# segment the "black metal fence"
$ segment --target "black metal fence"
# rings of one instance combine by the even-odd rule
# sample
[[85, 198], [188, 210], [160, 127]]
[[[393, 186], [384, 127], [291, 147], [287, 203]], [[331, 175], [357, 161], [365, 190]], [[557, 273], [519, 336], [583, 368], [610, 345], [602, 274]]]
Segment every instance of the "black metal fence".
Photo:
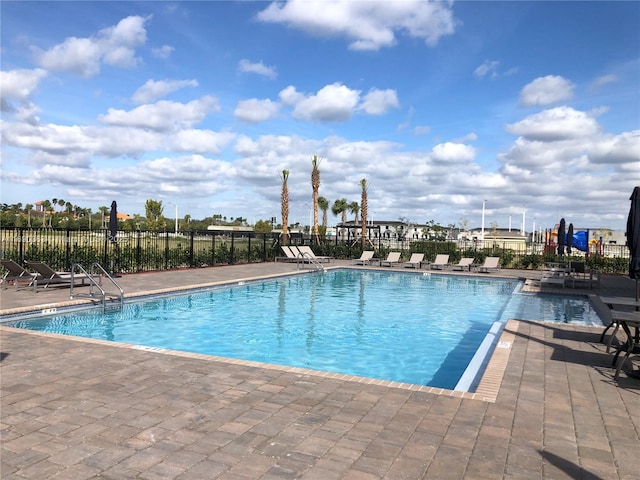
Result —
[[56, 270], [69, 270], [75, 262], [87, 266], [95, 262], [99, 263], [110, 272], [125, 273], [199, 267], [226, 264], [261, 262], [273, 260], [279, 250], [278, 238], [271, 235], [246, 232], [191, 231], [179, 233], [138, 231], [131, 232], [119, 231], [115, 242], [109, 240], [109, 230], [34, 229], [26, 228], [5, 228], [0, 231], [0, 257], [14, 260], [21, 264], [26, 260], [44, 261]]
[[[178, 232], [119, 231], [115, 242], [109, 240], [109, 230], [82, 230], [13, 227], [0, 229], [0, 258], [9, 258], [21, 264], [26, 260], [43, 261], [55, 269], [68, 271], [76, 262], [87, 267], [96, 262], [112, 273], [128, 273], [272, 261], [281, 254], [279, 233], [262, 234], [246, 231], [221, 231], [211, 230]], [[432, 261], [437, 254], [450, 254], [449, 262], [456, 262], [463, 257], [473, 257], [479, 264], [487, 256], [499, 256], [503, 267], [530, 269], [541, 268], [544, 261], [557, 261], [558, 257], [543, 244], [488, 243], [484, 245], [477, 243], [462, 245], [455, 242], [423, 241], [389, 241], [378, 237], [368, 241], [366, 248], [375, 250], [378, 257], [385, 258], [390, 250], [401, 250], [407, 258], [412, 253], [424, 253], [425, 261]], [[327, 237], [321, 242], [311, 242], [308, 236], [291, 234], [290, 244], [311, 244], [316, 254], [348, 259], [360, 257], [362, 249], [361, 239], [351, 235], [346, 238]], [[628, 267], [629, 250], [623, 245], [602, 245], [599, 251], [590, 253], [586, 261], [590, 267], [608, 273], [625, 273]], [[584, 253], [578, 251], [564, 259], [576, 261], [586, 258]]]

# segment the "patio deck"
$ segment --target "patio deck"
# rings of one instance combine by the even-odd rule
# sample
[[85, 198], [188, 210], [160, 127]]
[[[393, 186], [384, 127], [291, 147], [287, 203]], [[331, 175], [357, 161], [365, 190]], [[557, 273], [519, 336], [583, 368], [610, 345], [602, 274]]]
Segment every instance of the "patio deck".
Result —
[[[488, 401], [456, 392], [402, 386], [335, 375], [177, 352], [141, 350], [132, 346], [0, 327], [0, 427], [1, 453], [0, 476], [4, 479], [80, 478], [131, 479], [363, 479], [564, 479], [636, 479], [640, 474], [640, 380], [623, 375], [614, 383], [611, 356], [598, 341], [602, 328], [528, 322], [510, 320], [503, 335], [511, 341], [493, 398]], [[275, 274], [297, 273], [295, 264], [270, 263], [127, 275], [117, 279], [129, 296], [190, 286], [259, 278]], [[8, 289], [0, 291], [1, 314], [69, 304], [68, 287], [37, 291]], [[621, 276], [603, 276], [599, 289], [580, 292], [633, 297], [633, 281]], [[539, 279], [539, 272], [504, 270], [490, 275]]]

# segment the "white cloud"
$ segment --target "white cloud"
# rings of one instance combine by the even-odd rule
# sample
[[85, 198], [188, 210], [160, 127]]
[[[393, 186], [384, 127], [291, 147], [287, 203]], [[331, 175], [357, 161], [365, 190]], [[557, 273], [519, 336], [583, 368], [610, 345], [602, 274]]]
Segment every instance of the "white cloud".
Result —
[[59, 44], [46, 51], [33, 47], [38, 64], [47, 70], [70, 72], [86, 77], [96, 76], [100, 71], [101, 62], [115, 67], [128, 68], [136, 66], [140, 61], [135, 55], [135, 49], [143, 45], [146, 41], [146, 35], [145, 24], [149, 17], [131, 16], [120, 21], [117, 25], [100, 30], [96, 35], [88, 38], [69, 37]]
[[325, 86], [314, 95], [305, 96], [296, 91], [294, 87], [288, 87], [279, 93], [283, 104], [294, 106], [293, 115], [295, 119], [317, 122], [343, 122], [351, 118], [353, 112], [359, 100], [360, 95], [360, 91], [356, 90], [352, 90], [342, 84], [337, 83]]
[[470, 132], [470, 133], [460, 138], [456, 139], [453, 140], [454, 143], [465, 143], [473, 141], [476, 141], [478, 138], [477, 134], [473, 133], [475, 132]]
[[285, 2], [273, 2], [257, 15], [258, 20], [265, 22], [284, 23], [292, 27], [300, 29], [312, 35], [323, 36], [339, 36], [349, 38], [349, 48], [353, 50], [376, 50], [394, 45], [398, 33], [421, 39], [428, 45], [435, 46], [442, 36], [453, 34], [456, 23], [449, 3], [418, 0], [398, 0], [391, 2], [372, 2], [341, 0], [331, 2], [304, 0], [292, 0]]
[[432, 132], [431, 131], [431, 127], [427, 125], [422, 125], [424, 126], [417, 126], [413, 128], [412, 133], [417, 136], [427, 135]]
[[262, 122], [274, 117], [278, 112], [279, 106], [277, 102], [273, 102], [268, 99], [263, 100], [255, 99], [247, 99], [249, 100], [240, 101], [234, 111], [234, 115], [240, 120], [251, 123], [257, 123]]
[[275, 67], [271, 67], [264, 65], [262, 61], [255, 63], [253, 63], [246, 59], [242, 59], [239, 63], [238, 68], [240, 72], [245, 73], [253, 73], [264, 76], [271, 79], [275, 79], [277, 76], [277, 71]]
[[41, 150], [50, 154], [59, 155], [65, 155], [74, 151], [84, 151], [96, 149], [98, 142], [86, 135], [86, 127], [76, 126], [64, 126], [52, 124], [40, 125], [23, 124], [15, 124], [3, 125], [2, 134], [3, 143], [13, 147], [18, 147], [33, 150]]
[[47, 71], [38, 68], [36, 69], [20, 69], [5, 71], [0, 71], [0, 95], [3, 100], [12, 100], [23, 101], [30, 97], [36, 89], [43, 78], [47, 76]]
[[494, 61], [484, 60], [486, 61], [475, 69], [474, 74], [477, 77], [482, 78], [488, 75], [492, 78], [497, 76], [496, 70], [500, 62], [498, 61]]
[[435, 163], [456, 164], [464, 164], [469, 163], [474, 160], [476, 153], [475, 149], [471, 146], [465, 145], [460, 143], [445, 142], [445, 143], [436, 145], [432, 150], [430, 157]]
[[219, 111], [218, 101], [214, 97], [206, 96], [185, 104], [171, 101], [160, 101], [154, 104], [143, 105], [129, 111], [110, 108], [107, 114], [99, 116], [101, 122], [109, 125], [166, 131], [178, 128], [190, 127], [195, 124], [200, 122], [210, 113]]
[[152, 48], [152, 55], [157, 58], [162, 59], [167, 59], [172, 54], [175, 49], [174, 47], [167, 45], [163, 45], [162, 47], [156, 48]]
[[373, 88], [364, 97], [360, 106], [359, 109], [364, 111], [368, 114], [373, 115], [381, 115], [387, 112], [391, 108], [395, 108], [399, 107], [399, 103], [396, 91], [391, 89], [381, 90]]
[[600, 140], [591, 150], [590, 157], [595, 163], [618, 164], [629, 163], [629, 167], [635, 165], [636, 169], [635, 172], [640, 174], [640, 130], [636, 130], [629, 132], [624, 132], [618, 135], [609, 135], [603, 136]]
[[602, 87], [611, 83], [614, 83], [618, 81], [618, 76], [611, 74], [605, 75], [595, 80], [589, 87], [589, 92], [598, 92]]
[[511, 133], [518, 135], [530, 140], [551, 141], [561, 140], [575, 138], [582, 138], [592, 136], [600, 131], [600, 127], [594, 119], [583, 112], [575, 110], [569, 107], [564, 106], [543, 111], [537, 114], [529, 116], [518, 122], [506, 126], [506, 130]]
[[188, 129], [179, 131], [165, 140], [166, 147], [171, 151], [178, 152], [190, 152], [201, 153], [220, 154], [224, 148], [236, 138], [236, 134], [229, 132], [217, 132], [209, 130]]
[[534, 80], [523, 88], [520, 95], [520, 105], [525, 107], [538, 106], [547, 106], [568, 100], [573, 98], [573, 92], [575, 85], [568, 80], [560, 76], [549, 75], [544, 77], [540, 77]]
[[132, 101], [137, 104], [150, 103], [173, 92], [188, 86], [195, 87], [199, 85], [198, 81], [194, 79], [190, 80], [167, 80], [155, 81], [150, 79], [143, 85], [137, 89], [132, 96]]

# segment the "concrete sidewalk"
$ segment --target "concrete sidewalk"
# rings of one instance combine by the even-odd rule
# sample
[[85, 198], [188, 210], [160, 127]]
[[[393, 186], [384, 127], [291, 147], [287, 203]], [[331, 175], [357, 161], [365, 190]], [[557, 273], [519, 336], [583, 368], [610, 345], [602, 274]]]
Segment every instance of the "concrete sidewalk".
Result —
[[[503, 335], [511, 341], [495, 401], [481, 401], [455, 392], [403, 388], [334, 375], [177, 352], [140, 350], [131, 346], [0, 327], [1, 451], [0, 476], [4, 479], [81, 478], [132, 479], [380, 479], [460, 479], [539, 478], [636, 479], [640, 471], [640, 381], [622, 375], [617, 383], [612, 380], [611, 356], [598, 341], [602, 328], [510, 321]], [[297, 271], [295, 265], [274, 263], [131, 275], [118, 279], [129, 295], [219, 281], [235, 281]], [[67, 289], [34, 292], [2, 290], [2, 313], [70, 302]], [[622, 276], [605, 276], [596, 294], [633, 296], [633, 282]], [[507, 271], [509, 275], [535, 277], [536, 272]]]

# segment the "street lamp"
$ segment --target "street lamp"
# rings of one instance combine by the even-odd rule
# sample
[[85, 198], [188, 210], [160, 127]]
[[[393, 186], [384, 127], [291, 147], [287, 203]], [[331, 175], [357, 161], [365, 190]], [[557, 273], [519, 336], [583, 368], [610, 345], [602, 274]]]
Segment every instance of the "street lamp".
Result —
[[175, 233], [177, 236], [178, 230], [178, 208], [177, 204], [173, 203], [174, 202], [167, 201], [167, 204], [173, 205], [175, 208]]
[[486, 200], [483, 200], [482, 209], [481, 231], [481, 240], [484, 241], [485, 233], [485, 210]]

